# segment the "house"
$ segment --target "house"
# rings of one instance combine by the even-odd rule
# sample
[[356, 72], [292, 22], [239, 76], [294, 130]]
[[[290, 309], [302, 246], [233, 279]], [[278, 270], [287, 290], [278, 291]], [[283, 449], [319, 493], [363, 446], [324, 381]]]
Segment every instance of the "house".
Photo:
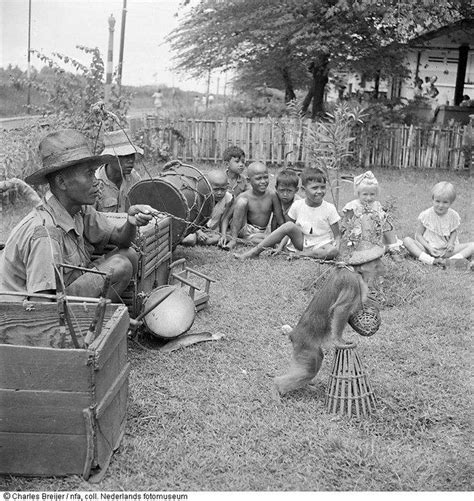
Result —
[[[427, 120], [443, 123], [452, 118], [462, 123], [469, 123], [469, 114], [474, 114], [474, 108], [458, 107], [464, 95], [468, 95], [474, 101], [474, 18], [461, 20], [413, 38], [408, 44], [407, 66], [410, 71], [410, 77], [406, 79], [395, 79], [391, 81], [381, 80], [378, 87], [378, 97], [400, 98], [406, 102], [415, 99], [415, 81], [419, 79], [424, 82], [428, 80], [436, 87], [437, 95], [420, 101], [418, 105], [419, 116]], [[336, 100], [343, 95], [347, 96], [355, 94], [370, 95], [374, 92], [376, 82], [363, 80], [360, 75], [346, 72], [338, 72], [332, 80], [326, 94], [326, 99], [330, 101]]]
[[423, 81], [427, 78], [433, 82], [439, 92], [432, 103], [432, 107], [441, 106], [458, 106], [465, 94], [474, 100], [474, 19], [464, 19], [459, 21], [416, 37], [409, 42], [408, 66], [411, 72], [411, 78], [406, 80], [392, 82], [388, 93], [392, 98], [399, 97], [413, 100], [414, 94], [414, 81], [418, 78]]

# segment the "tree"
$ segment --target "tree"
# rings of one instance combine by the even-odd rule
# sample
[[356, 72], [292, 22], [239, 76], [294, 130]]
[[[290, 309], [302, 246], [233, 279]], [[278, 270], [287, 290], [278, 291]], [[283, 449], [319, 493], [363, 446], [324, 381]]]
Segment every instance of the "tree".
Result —
[[[91, 48], [84, 46], [76, 46], [80, 50], [90, 56], [91, 60], [88, 66], [69, 56], [55, 52], [50, 57], [38, 51], [33, 51], [40, 61], [46, 64], [31, 81], [31, 86], [47, 97], [47, 105], [34, 108], [39, 113], [61, 115], [65, 125], [85, 130], [93, 130], [98, 126], [113, 129], [118, 125], [126, 125], [126, 114], [129, 106], [130, 96], [126, 93], [119, 93], [115, 81], [112, 88], [111, 97], [108, 105], [109, 111], [113, 113], [106, 116], [103, 111], [104, 85], [104, 63], [98, 47]], [[26, 75], [17, 80], [26, 85]], [[65, 68], [72, 67], [73, 73]]]
[[[289, 102], [296, 98], [295, 90], [303, 85], [307, 85], [310, 81], [310, 76], [306, 67], [302, 62], [290, 57], [283, 51], [277, 56], [276, 51], [272, 51], [272, 53], [265, 56], [261, 56], [259, 60], [249, 61], [244, 67], [240, 68], [236, 76], [233, 80], [233, 84], [235, 88], [247, 92], [251, 89], [257, 89], [265, 85], [272, 88], [281, 89], [283, 86], [285, 97], [285, 102]], [[275, 60], [281, 61], [279, 65], [275, 65]]]
[[265, 82], [280, 74], [281, 86], [289, 97], [294, 87], [303, 83], [295, 78], [294, 68], [305, 66], [310, 74], [311, 82], [303, 107], [305, 111], [313, 102], [312, 113], [313, 118], [323, 113], [323, 98], [330, 70], [360, 71], [378, 77], [403, 76], [403, 45], [409, 36], [455, 19], [466, 13], [467, 5], [466, 0], [424, 0], [420, 2], [397, 0], [272, 0], [203, 0], [192, 9], [168, 39], [175, 54], [176, 69], [201, 77], [212, 69], [231, 69], [248, 74], [247, 68], [267, 68]]

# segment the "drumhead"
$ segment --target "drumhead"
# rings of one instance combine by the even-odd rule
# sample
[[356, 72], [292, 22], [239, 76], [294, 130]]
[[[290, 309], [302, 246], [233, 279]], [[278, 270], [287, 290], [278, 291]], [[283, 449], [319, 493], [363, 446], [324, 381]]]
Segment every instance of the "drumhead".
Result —
[[130, 205], [141, 204], [147, 204], [159, 211], [169, 214], [176, 217], [172, 218], [171, 227], [172, 243], [173, 249], [186, 235], [190, 213], [186, 199], [182, 193], [172, 184], [168, 182], [165, 178], [155, 178], [140, 181], [131, 188], [128, 194], [128, 201]]
[[184, 196], [187, 202], [190, 213], [189, 218], [190, 224], [188, 228], [189, 232], [195, 231], [196, 227], [203, 225], [208, 221], [211, 216], [214, 205], [214, 200], [212, 187], [207, 179], [201, 171], [195, 167], [191, 165], [178, 162], [165, 169], [159, 174], [160, 178], [165, 179], [176, 187]]
[[164, 285], [152, 291], [144, 303], [143, 308], [146, 309], [147, 305], [151, 305], [165, 295], [172, 289], [175, 290], [155, 308], [145, 315], [144, 319], [144, 323], [151, 334], [161, 338], [174, 338], [188, 331], [191, 327], [194, 321], [195, 315], [195, 307], [194, 302], [186, 291], [186, 290], [178, 286]]

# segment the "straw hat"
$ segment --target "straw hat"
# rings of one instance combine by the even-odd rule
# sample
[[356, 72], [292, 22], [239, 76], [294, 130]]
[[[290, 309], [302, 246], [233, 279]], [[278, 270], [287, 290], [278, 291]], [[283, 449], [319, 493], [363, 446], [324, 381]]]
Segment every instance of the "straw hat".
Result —
[[43, 167], [25, 178], [26, 182], [33, 185], [44, 184], [48, 182], [47, 176], [53, 173], [74, 165], [87, 162], [96, 165], [100, 165], [112, 160], [112, 156], [93, 155], [86, 137], [80, 132], [73, 129], [63, 129], [49, 134], [43, 138], [39, 145], [39, 151]]
[[130, 139], [131, 135], [129, 130], [118, 130], [116, 131], [104, 133], [104, 144], [105, 146], [102, 155], [124, 156], [137, 153], [143, 155], [144, 153], [143, 149], [132, 143]]

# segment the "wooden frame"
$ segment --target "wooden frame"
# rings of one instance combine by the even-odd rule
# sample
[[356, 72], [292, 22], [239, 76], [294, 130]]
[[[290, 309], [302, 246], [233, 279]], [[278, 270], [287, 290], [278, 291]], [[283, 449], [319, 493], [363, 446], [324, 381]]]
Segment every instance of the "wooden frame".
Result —
[[[187, 266], [186, 259], [182, 258], [172, 263], [169, 267], [169, 275], [168, 284], [173, 285], [179, 285], [182, 287], [189, 287], [189, 294], [195, 303], [196, 311], [200, 311], [201, 309], [205, 308], [209, 300], [210, 283], [215, 282], [215, 280], [206, 275]], [[199, 283], [195, 282], [197, 277]]]

